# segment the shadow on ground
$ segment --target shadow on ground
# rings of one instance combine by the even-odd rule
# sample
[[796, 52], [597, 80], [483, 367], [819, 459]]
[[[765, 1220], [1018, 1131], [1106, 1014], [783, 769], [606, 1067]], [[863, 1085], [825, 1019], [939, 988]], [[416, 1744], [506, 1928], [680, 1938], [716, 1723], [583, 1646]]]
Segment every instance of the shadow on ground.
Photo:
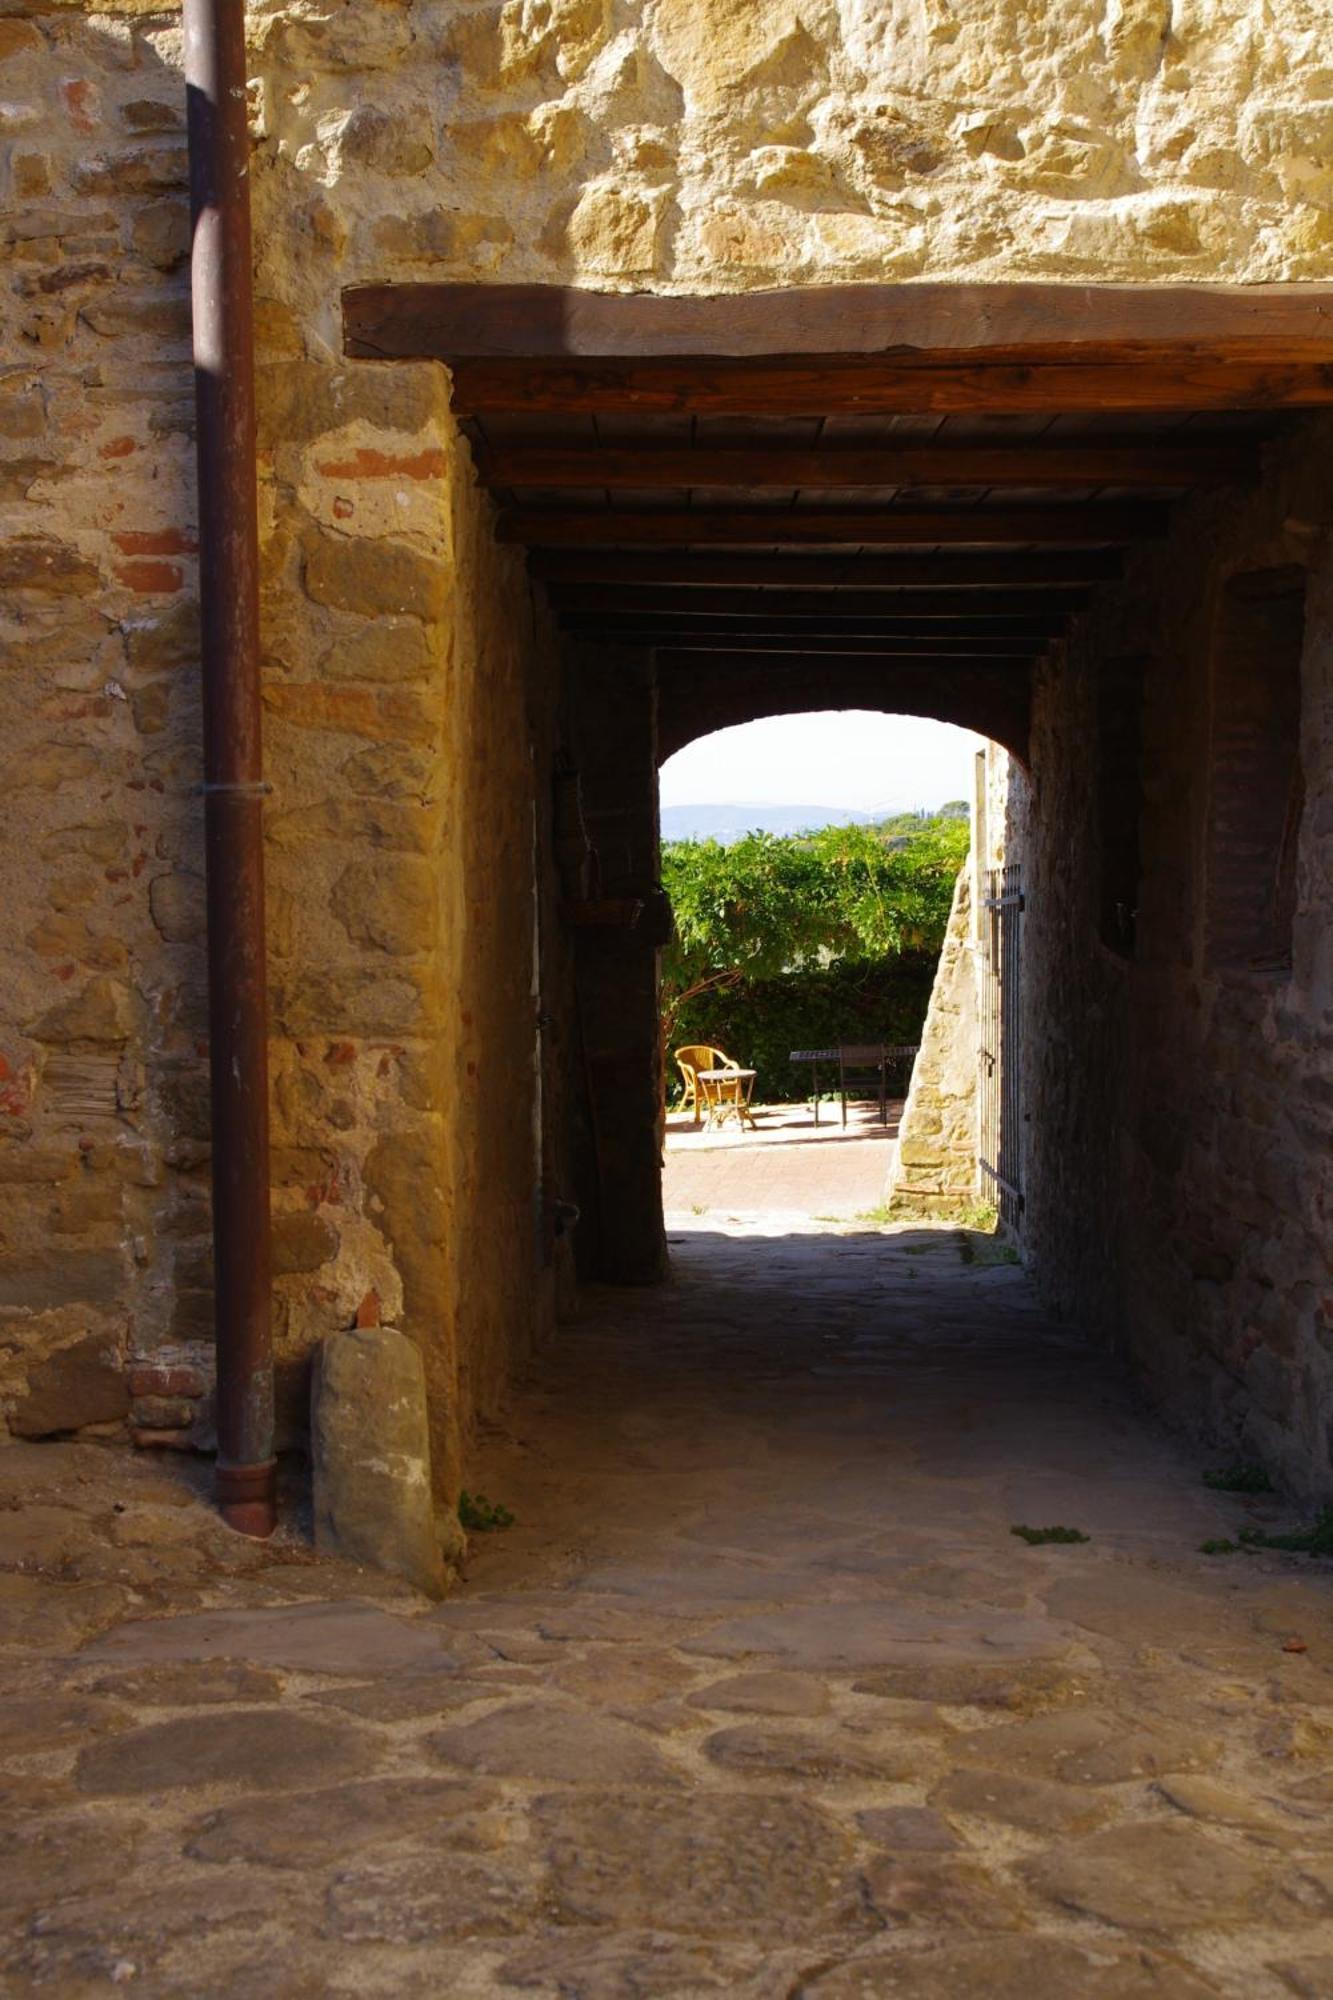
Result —
[[[1096, 2000], [1272, 2000], [1329, 1993], [1333, 1956], [1333, 1629], [1328, 1566], [1274, 1555], [1208, 1558], [1198, 1544], [1279, 1513], [1278, 1502], [1205, 1490], [1198, 1458], [1139, 1416], [1115, 1368], [1040, 1314], [1020, 1272], [956, 1229], [828, 1230], [674, 1228], [674, 1282], [655, 1292], [599, 1293], [543, 1360], [484, 1453], [477, 1484], [518, 1516], [510, 1530], [479, 1538], [466, 1590], [440, 1607], [288, 1548], [238, 1547], [177, 1484], [85, 1444], [0, 1452], [0, 1500], [9, 1505], [0, 1623], [8, 1664], [2, 1775], [4, 1990], [167, 1995], [537, 1995], [539, 2000], [637, 2000], [702, 1995], [755, 2000], [1028, 2000], [1036, 1993]], [[1016, 1524], [1077, 1527], [1087, 1542], [1033, 1548], [1010, 1532]]]

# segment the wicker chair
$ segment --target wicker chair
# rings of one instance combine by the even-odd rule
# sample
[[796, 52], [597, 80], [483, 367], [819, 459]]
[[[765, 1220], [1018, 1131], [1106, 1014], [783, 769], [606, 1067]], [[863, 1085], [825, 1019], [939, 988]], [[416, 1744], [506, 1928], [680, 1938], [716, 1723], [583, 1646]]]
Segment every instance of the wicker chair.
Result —
[[707, 1100], [699, 1081], [698, 1071], [721, 1069], [739, 1070], [741, 1065], [720, 1049], [707, 1045], [686, 1045], [676, 1051], [674, 1057], [683, 1079], [685, 1109], [693, 1109], [695, 1127], [702, 1125], [702, 1113]]

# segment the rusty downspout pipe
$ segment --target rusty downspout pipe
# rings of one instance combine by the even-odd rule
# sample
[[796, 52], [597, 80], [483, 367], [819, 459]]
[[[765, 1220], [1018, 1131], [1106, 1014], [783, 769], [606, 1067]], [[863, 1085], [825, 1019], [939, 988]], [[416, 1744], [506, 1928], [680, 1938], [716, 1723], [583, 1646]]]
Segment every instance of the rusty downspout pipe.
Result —
[[243, 1534], [266, 1537], [275, 1526], [268, 1107], [252, 271], [244, 0], [183, 0], [192, 226], [191, 272], [197, 431], [213, 1186], [218, 1448], [216, 1490], [222, 1518]]

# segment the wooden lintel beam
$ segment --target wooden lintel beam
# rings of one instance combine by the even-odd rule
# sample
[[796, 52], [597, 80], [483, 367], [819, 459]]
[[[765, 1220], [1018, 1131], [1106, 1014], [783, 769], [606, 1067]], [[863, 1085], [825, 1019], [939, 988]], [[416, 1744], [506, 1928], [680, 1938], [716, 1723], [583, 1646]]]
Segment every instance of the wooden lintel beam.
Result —
[[722, 619], [605, 615], [587, 611], [561, 616], [565, 629], [583, 636], [598, 636], [618, 640], [627, 635], [657, 643], [694, 643], [702, 638], [724, 645], [735, 636], [767, 635], [783, 641], [819, 646], [821, 634], [835, 639], [864, 640], [952, 642], [979, 640], [1040, 646], [1063, 634], [1063, 621], [965, 619], [942, 618], [930, 620], [840, 619], [830, 614], [821, 619], [752, 618]]
[[365, 285], [342, 293], [345, 352], [357, 358], [445, 361], [452, 368], [454, 411], [669, 411], [819, 415], [851, 412], [1193, 410], [1333, 405], [1333, 286], [1319, 283], [1265, 286], [907, 283], [894, 285], [817, 286], [728, 296], [605, 295], [564, 287], [451, 284]]
[[542, 546], [660, 546], [793, 545], [888, 546], [1068, 544], [1123, 544], [1164, 531], [1167, 510], [1159, 506], [1082, 506], [1053, 509], [1035, 508], [877, 511], [809, 510], [756, 510], [570, 511], [519, 509], [500, 515], [496, 534], [502, 542]]
[[602, 634], [591, 624], [572, 635], [589, 642], [602, 638], [619, 645], [667, 649], [673, 653], [764, 652], [788, 656], [837, 655], [919, 659], [951, 658], [1028, 661], [1045, 650], [1048, 640], [1027, 638], [994, 638], [978, 636], [952, 638], [869, 636], [847, 636], [834, 632], [800, 635], [735, 632], [668, 633], [633, 631]]
[[629, 554], [571, 548], [529, 551], [528, 568], [534, 578], [560, 584], [660, 585], [693, 593], [701, 588], [728, 587], [788, 592], [810, 589], [857, 589], [883, 591], [1020, 590], [1036, 585], [1069, 589], [1120, 577], [1123, 563], [1116, 550], [1050, 551], [1035, 553], [918, 555], [904, 554], [873, 555], [726, 553]]
[[346, 341], [387, 356], [550, 358], [745, 357], [772, 354], [984, 352], [1071, 347], [1081, 350], [1158, 347], [1204, 352], [1258, 346], [1273, 354], [1332, 358], [1333, 284], [1263, 285], [936, 281], [808, 286], [725, 294], [604, 293], [560, 285], [464, 283], [378, 283], [348, 287], [342, 295]]
[[[1020, 659], [989, 657], [972, 653], [940, 656], [885, 652], [850, 654], [843, 652], [786, 652], [769, 648], [754, 651], [717, 647], [695, 650], [674, 647], [657, 650], [658, 670], [667, 672], [689, 670], [703, 674], [714, 668], [719, 674], [729, 669], [750, 672], [770, 668], [776, 672], [817, 675], [822, 671], [835, 672], [850, 666], [871, 671], [881, 665], [887, 670], [901, 670], [915, 661], [920, 669], [946, 675], [962, 670], [983, 671], [1001, 680], [1025, 672], [1032, 662], [1031, 654]], [[812, 679], [810, 707], [817, 707], [817, 685]]]
[[527, 488], [837, 490], [864, 487], [1080, 487], [1119, 486], [1180, 489], [1242, 480], [1253, 475], [1257, 460], [1251, 449], [1233, 444], [1186, 445], [1143, 441], [1126, 446], [1073, 439], [1056, 444], [924, 445], [888, 440], [881, 446], [819, 446], [808, 448], [639, 445], [633, 448], [496, 445], [480, 455], [479, 474], [490, 486]]
[[1085, 607], [1087, 594], [1075, 591], [937, 591], [791, 590], [576, 584], [553, 583], [547, 587], [553, 607], [562, 614], [634, 619], [649, 625], [664, 619], [718, 619], [839, 621], [844, 619], [913, 620], [928, 625], [971, 622], [1011, 626], [1021, 623], [1028, 629], [1062, 628], [1068, 615]]

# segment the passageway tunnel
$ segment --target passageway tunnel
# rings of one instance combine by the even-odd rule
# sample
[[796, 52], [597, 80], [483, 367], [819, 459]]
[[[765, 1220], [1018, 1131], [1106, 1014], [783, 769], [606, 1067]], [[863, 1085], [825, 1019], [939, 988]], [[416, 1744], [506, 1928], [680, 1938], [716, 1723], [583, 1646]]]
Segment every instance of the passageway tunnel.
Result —
[[1314, 1196], [1290, 1171], [1311, 1141], [1296, 1130], [1327, 975], [1296, 885], [1314, 881], [1313, 775], [1300, 758], [1328, 669], [1326, 448], [1333, 351], [1319, 288], [862, 286], [731, 298], [611, 297], [551, 287], [361, 286], [343, 294], [349, 357], [443, 361], [501, 543], [525, 548], [529, 577], [563, 632], [566, 737], [600, 874], [594, 897], [571, 897], [583, 1049], [577, 1138], [580, 1260], [586, 1275], [649, 1283], [665, 1273], [659, 1170], [657, 764], [694, 737], [744, 720], [810, 709], [873, 708], [967, 725], [1013, 754], [1007, 835], [1026, 868], [1029, 979], [1023, 995], [1024, 1252], [1047, 1296], [1129, 1350], [1152, 1387], [1189, 1405], [1200, 1426], [1247, 1433], [1307, 1487], [1329, 1480], [1329, 1371], [1314, 1297], [1329, 1268]]

